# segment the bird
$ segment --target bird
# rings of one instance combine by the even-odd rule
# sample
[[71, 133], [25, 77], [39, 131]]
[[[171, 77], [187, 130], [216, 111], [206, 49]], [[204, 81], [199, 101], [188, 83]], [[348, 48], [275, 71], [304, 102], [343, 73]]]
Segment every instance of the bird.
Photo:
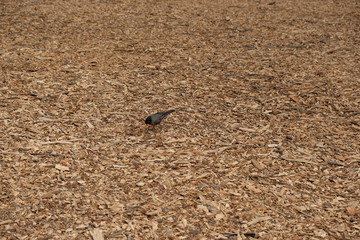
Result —
[[160, 124], [163, 119], [167, 117], [170, 113], [175, 112], [175, 110], [168, 110], [170, 111], [160, 112], [156, 113], [148, 116], [145, 120], [145, 124], [154, 126]]

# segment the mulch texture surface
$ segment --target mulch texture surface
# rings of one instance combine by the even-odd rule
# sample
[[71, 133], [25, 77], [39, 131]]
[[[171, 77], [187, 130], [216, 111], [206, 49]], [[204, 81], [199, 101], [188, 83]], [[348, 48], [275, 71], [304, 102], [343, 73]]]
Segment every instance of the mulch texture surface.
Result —
[[[0, 240], [47, 239], [257, 239], [360, 239], [360, 4], [358, 0], [252, 1], [248, 0], [200, 1], [75, 0], [65, 1], [32, 0], [20, 1], [2, 0], [0, 7]], [[150, 113], [175, 109], [161, 124], [152, 129], [144, 126], [144, 120]]]

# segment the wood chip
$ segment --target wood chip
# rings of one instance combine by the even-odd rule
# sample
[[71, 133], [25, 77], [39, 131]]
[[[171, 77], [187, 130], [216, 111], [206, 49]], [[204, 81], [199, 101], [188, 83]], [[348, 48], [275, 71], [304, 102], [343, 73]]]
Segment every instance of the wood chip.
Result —
[[250, 226], [251, 225], [261, 222], [266, 221], [272, 219], [270, 216], [263, 216], [265, 217], [261, 217], [255, 218], [246, 224]]
[[103, 233], [101, 229], [97, 228], [94, 229], [89, 231], [90, 234], [93, 240], [103, 240], [105, 239]]
[[57, 170], [64, 171], [69, 171], [70, 170], [69, 167], [62, 164], [56, 164], [55, 167]]
[[[0, 2], [0, 239], [117, 239], [126, 240], [149, 239], [244, 239], [248, 236], [263, 239], [357, 239], [359, 235], [360, 137], [359, 0], [300, 1], [296, 0], [278, 1], [113, 1], [70, 0], [64, 1], [7, 1]], [[145, 118], [150, 114], [171, 109], [176, 110], [157, 126], [145, 126]]]

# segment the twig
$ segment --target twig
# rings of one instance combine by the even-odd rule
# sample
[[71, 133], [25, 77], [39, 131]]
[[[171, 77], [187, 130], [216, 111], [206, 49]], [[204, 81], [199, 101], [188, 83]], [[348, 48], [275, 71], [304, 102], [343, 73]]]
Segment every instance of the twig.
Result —
[[39, 143], [43, 145], [58, 144], [74, 144], [72, 143], [78, 141], [76, 138], [76, 140], [60, 141], [55, 141], [49, 142], [51, 141], [47, 142], [41, 142]]
[[311, 164], [319, 164], [317, 162], [313, 162], [305, 160], [290, 159], [282, 157], [279, 158], [282, 160], [284, 160], [294, 162], [308, 163]]
[[346, 166], [343, 164], [331, 161], [326, 162], [330, 165], [335, 166]]

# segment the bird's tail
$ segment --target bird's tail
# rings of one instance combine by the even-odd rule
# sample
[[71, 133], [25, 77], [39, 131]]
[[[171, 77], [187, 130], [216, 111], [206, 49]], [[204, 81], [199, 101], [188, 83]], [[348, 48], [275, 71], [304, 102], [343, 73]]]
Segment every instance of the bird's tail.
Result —
[[168, 115], [173, 112], [175, 112], [175, 110], [171, 110], [163, 112], [159, 113], [163, 116], [161, 117], [164, 118]]
[[175, 112], [175, 110], [170, 110], [165, 112], [164, 111], [164, 115], [167, 115], [173, 112]]

